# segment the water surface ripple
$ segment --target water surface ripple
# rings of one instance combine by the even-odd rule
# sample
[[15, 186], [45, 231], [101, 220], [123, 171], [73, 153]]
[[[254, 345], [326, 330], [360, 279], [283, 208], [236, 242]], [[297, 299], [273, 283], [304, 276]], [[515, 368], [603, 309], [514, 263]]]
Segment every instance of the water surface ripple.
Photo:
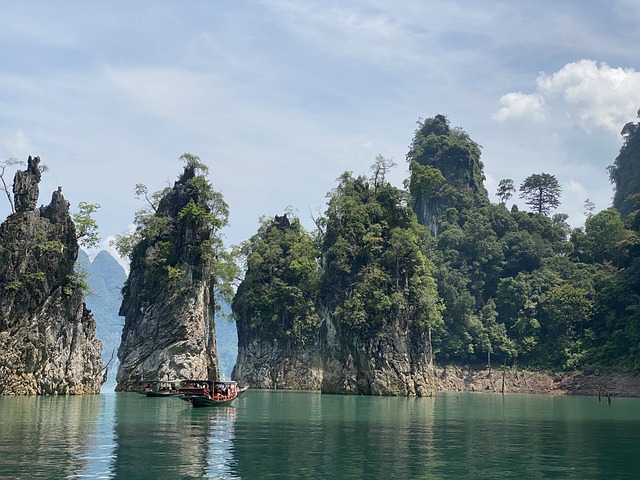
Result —
[[470, 479], [604, 479], [640, 479], [640, 399], [614, 398], [611, 405], [594, 397], [557, 397], [553, 396], [439, 393], [435, 398], [399, 398], [322, 395], [312, 392], [250, 390], [230, 406], [196, 409], [175, 398], [147, 398], [138, 394], [110, 393], [76, 397], [0, 397], [0, 478], [78, 479], [83, 478], [116, 479], [261, 479], [265, 478]]

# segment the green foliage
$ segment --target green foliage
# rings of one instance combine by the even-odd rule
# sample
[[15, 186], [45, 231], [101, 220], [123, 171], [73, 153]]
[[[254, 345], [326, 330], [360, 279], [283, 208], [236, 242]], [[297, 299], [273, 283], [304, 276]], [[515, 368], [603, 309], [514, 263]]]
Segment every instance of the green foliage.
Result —
[[44, 272], [33, 272], [25, 274], [23, 278], [31, 282], [46, 282], [47, 278]]
[[92, 216], [101, 206], [98, 204], [92, 204], [85, 202], [80, 202], [78, 206], [79, 211], [72, 216], [73, 221], [76, 229], [76, 238], [81, 246], [88, 248], [98, 247], [100, 243], [100, 238], [98, 234], [98, 224]]
[[[448, 119], [441, 114], [423, 121], [420, 120], [407, 156], [411, 177], [408, 183], [414, 206], [419, 215], [422, 210], [431, 210], [465, 202], [470, 206], [488, 205], [488, 197], [484, 184], [483, 164], [480, 160], [480, 146], [470, 138], [466, 132], [459, 128], [450, 128]], [[432, 167], [425, 170], [425, 166]], [[421, 223], [425, 223], [421, 217]]]
[[496, 194], [500, 199], [500, 203], [504, 205], [513, 195], [516, 190], [512, 179], [504, 179], [500, 180]]
[[638, 161], [640, 149], [640, 124], [628, 124], [623, 131], [625, 142], [620, 154], [609, 170], [617, 195], [613, 208], [596, 213], [592, 203], [584, 203], [587, 210], [585, 228], [570, 230], [567, 214], [558, 213], [549, 218], [550, 211], [559, 206], [560, 188], [554, 176], [545, 173], [530, 175], [521, 185], [520, 192], [535, 213], [520, 212], [515, 206], [510, 212], [503, 206], [514, 190], [511, 179], [501, 181], [498, 188], [499, 205], [475, 204], [465, 181], [478, 169], [459, 158], [450, 160], [453, 165], [466, 165], [464, 173], [444, 166], [436, 160], [448, 152], [450, 130], [445, 117], [437, 116], [420, 124], [408, 155], [414, 183], [407, 184], [416, 199], [418, 172], [414, 164], [437, 166], [447, 181], [431, 190], [433, 184], [427, 183], [427, 201], [416, 201], [413, 206], [425, 224], [435, 225], [437, 234], [433, 255], [437, 288], [445, 306], [443, 325], [434, 331], [433, 342], [438, 359], [477, 363], [506, 362], [548, 368], [620, 367], [640, 372], [640, 190]]
[[48, 241], [37, 244], [37, 248], [42, 252], [53, 252], [62, 253], [64, 249], [64, 245], [61, 241], [57, 240]]
[[545, 173], [534, 174], [526, 178], [519, 188], [520, 193], [520, 198], [526, 199], [526, 204], [531, 206], [536, 213], [543, 215], [548, 215], [552, 209], [557, 208], [560, 204], [559, 200], [561, 193], [561, 188], [555, 176]]
[[254, 330], [273, 338], [294, 345], [303, 345], [313, 340], [320, 319], [317, 310], [318, 289], [320, 277], [318, 258], [319, 253], [311, 235], [303, 229], [298, 218], [285, 216], [262, 220], [258, 232], [248, 241], [242, 245], [241, 254], [246, 264], [246, 274], [232, 302], [232, 309], [237, 319], [239, 332], [246, 330]]
[[[222, 300], [230, 301], [232, 294], [232, 283], [236, 278], [237, 269], [231, 252], [226, 251], [219, 231], [227, 225], [229, 211], [221, 193], [215, 191], [206, 177], [209, 168], [196, 156], [185, 152], [179, 159], [185, 162], [184, 170], [173, 188], [168, 187], [151, 194], [144, 184], [136, 184], [135, 196], [145, 201], [146, 205], [134, 215], [134, 230], [117, 236], [112, 243], [120, 255], [130, 258], [132, 270], [143, 264], [148, 269], [151, 283], [166, 285], [174, 298], [189, 291], [189, 282], [213, 278], [214, 290], [213, 300], [218, 311]], [[188, 280], [185, 284], [183, 264], [190, 265]], [[126, 283], [122, 292], [128, 295], [128, 287]]]
[[90, 289], [87, 279], [88, 275], [85, 269], [80, 266], [76, 265], [72, 274], [68, 275], [65, 279], [65, 281], [62, 287], [64, 294], [70, 296], [78, 289], [82, 290], [84, 295], [93, 295], [93, 293]]
[[375, 177], [371, 179], [372, 183], [362, 177], [355, 178], [349, 173], [344, 173], [330, 196], [326, 213], [326, 229], [322, 248], [324, 263], [323, 287], [322, 292], [326, 303], [347, 330], [368, 334], [376, 332], [384, 325], [398, 318], [405, 318], [429, 328], [434, 328], [441, 323], [441, 304], [437, 295], [433, 274], [433, 266], [426, 251], [429, 235], [427, 231], [417, 223], [417, 219], [407, 204], [407, 194], [388, 184], [375, 183]]
[[[385, 177], [393, 162], [377, 156], [370, 179], [344, 172], [329, 197], [325, 215], [315, 221], [320, 230], [314, 234], [301, 233], [296, 219], [285, 229], [280, 218], [265, 220], [257, 233], [243, 248], [248, 272], [234, 300], [234, 313], [249, 323], [237, 327], [266, 332], [276, 340], [303, 344], [314, 341], [320, 305], [332, 314], [339, 330], [357, 343], [378, 334], [389, 322], [402, 321], [431, 330], [434, 353], [439, 361], [456, 361], [491, 365], [505, 363], [550, 369], [621, 368], [640, 372], [640, 184], [635, 183], [640, 124], [628, 124], [623, 131], [625, 143], [610, 172], [620, 198], [613, 208], [596, 213], [593, 205], [587, 201], [585, 227], [571, 230], [566, 213], [549, 214], [558, 207], [561, 191], [555, 176], [545, 173], [528, 176], [520, 187], [520, 194], [534, 212], [530, 213], [504, 207], [515, 191], [512, 179], [503, 179], [498, 186], [499, 205], [490, 204], [484, 188], [480, 148], [463, 130], [450, 128], [446, 117], [439, 115], [420, 122], [407, 156], [411, 177], [404, 182], [406, 192], [386, 184]], [[322, 268], [317, 267], [318, 250]], [[190, 212], [189, 219], [202, 212]]]
[[547, 292], [540, 306], [540, 314], [543, 319], [545, 328], [545, 349], [552, 366], [559, 365], [569, 369], [573, 369], [580, 366], [583, 354], [582, 347], [582, 342], [584, 338], [585, 326], [588, 322], [592, 312], [592, 301], [589, 297], [589, 292], [585, 289], [564, 283], [553, 287]]
[[[611, 182], [614, 184], [615, 190], [613, 201], [613, 206], [620, 212], [622, 217], [625, 218], [634, 211], [635, 202], [632, 197], [640, 193], [640, 122], [636, 123], [630, 122], [625, 125], [621, 131], [624, 141], [619, 153], [612, 165], [608, 167], [609, 174]], [[640, 110], [637, 117], [640, 118]]]
[[16, 280], [9, 283], [5, 286], [6, 291], [15, 292], [20, 291], [23, 287], [23, 282], [19, 280]]
[[223, 220], [208, 212], [204, 206], [196, 203], [192, 197], [185, 207], [178, 213], [178, 218], [181, 222], [197, 224], [208, 224], [217, 230], [223, 226]]
[[413, 160], [410, 164], [411, 175], [409, 180], [405, 180], [405, 187], [411, 192], [414, 199], [414, 208], [419, 199], [432, 197], [436, 192], [438, 187], [444, 183], [445, 179], [441, 172], [438, 168], [427, 165], [422, 165]]

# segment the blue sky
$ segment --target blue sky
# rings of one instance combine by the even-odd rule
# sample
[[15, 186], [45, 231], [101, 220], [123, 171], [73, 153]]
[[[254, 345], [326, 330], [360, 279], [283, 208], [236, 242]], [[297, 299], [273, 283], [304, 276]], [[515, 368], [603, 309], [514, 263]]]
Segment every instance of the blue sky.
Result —
[[[634, 0], [613, 0], [609, 2], [561, 1], [406, 1], [386, 0], [323, 2], [299, 0], [212, 2], [208, 1], [52, 2], [3, 1], [0, 26], [0, 159], [38, 155], [49, 168], [41, 184], [40, 203], [46, 203], [59, 184], [74, 209], [81, 200], [102, 205], [97, 218], [104, 239], [125, 231], [142, 203], [134, 198], [135, 183], [145, 183], [152, 192], [174, 182], [183, 167], [177, 159], [186, 151], [199, 156], [210, 167], [210, 179], [230, 206], [230, 225], [224, 232], [228, 244], [240, 243], [256, 232], [260, 216], [273, 216], [292, 206], [309, 229], [326, 204], [326, 195], [343, 171], [366, 174], [378, 153], [398, 163], [390, 179], [399, 187], [407, 174], [406, 155], [418, 119], [444, 114], [482, 146], [487, 188], [493, 200], [498, 180], [511, 177], [518, 186], [531, 173], [555, 174], [564, 190], [559, 211], [569, 214], [571, 225], [582, 225], [584, 199], [594, 200], [598, 211], [611, 205], [612, 190], [606, 171], [621, 147], [620, 128], [635, 119], [640, 105], [640, 4]], [[8, 202], [1, 201], [0, 217], [9, 214]]]

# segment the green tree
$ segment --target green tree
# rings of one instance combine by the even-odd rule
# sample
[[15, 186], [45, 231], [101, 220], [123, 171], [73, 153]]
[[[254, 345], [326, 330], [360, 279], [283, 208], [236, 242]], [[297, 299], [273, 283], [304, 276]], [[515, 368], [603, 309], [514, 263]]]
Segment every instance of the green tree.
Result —
[[258, 232], [242, 245], [240, 253], [245, 262], [246, 272], [243, 280], [238, 287], [232, 303], [232, 309], [237, 321], [239, 337], [252, 330], [260, 333], [262, 338], [284, 341], [288, 345], [302, 345], [313, 341], [320, 318], [317, 312], [317, 301], [319, 294], [320, 271], [318, 260], [319, 253], [313, 237], [303, 229], [298, 218], [290, 214], [262, 220]]
[[392, 159], [386, 159], [381, 155], [377, 155], [373, 165], [371, 167], [372, 177], [372, 181], [375, 187], [379, 185], [384, 183], [386, 178], [386, 174], [393, 168], [397, 165]]
[[[640, 193], [640, 122], [637, 123], [629, 122], [622, 129], [621, 134], [624, 138], [624, 142], [617, 157], [612, 164], [608, 168], [610, 180], [614, 184], [615, 190], [613, 201], [613, 207], [620, 211], [623, 218], [625, 218], [633, 211], [634, 203], [630, 196]], [[640, 109], [638, 112], [638, 118], [640, 118]]]
[[589, 219], [594, 215], [595, 211], [595, 203], [589, 199], [584, 200], [584, 214], [586, 219]]
[[500, 200], [500, 204], [504, 205], [511, 197], [512, 199], [513, 194], [516, 190], [512, 179], [507, 178], [500, 180], [496, 194]]
[[548, 215], [552, 209], [557, 208], [560, 204], [561, 188], [555, 176], [545, 173], [534, 174], [526, 178], [519, 188], [521, 198], [525, 199], [527, 205], [531, 206], [536, 213], [543, 215]]
[[586, 220], [585, 225], [585, 229], [584, 244], [590, 260], [601, 263], [606, 261], [615, 263], [619, 265], [625, 252], [622, 249], [622, 243], [624, 236], [624, 224], [620, 214], [615, 208], [611, 207], [596, 214]]
[[584, 334], [584, 326], [591, 316], [592, 308], [592, 302], [586, 289], [578, 287], [566, 283], [551, 288], [546, 294], [540, 308], [545, 319], [544, 326], [546, 332], [545, 345], [553, 365], [561, 365], [566, 368], [574, 369], [579, 366], [583, 358], [582, 341]]
[[94, 248], [100, 246], [100, 239], [98, 231], [98, 224], [92, 216], [100, 207], [100, 205], [96, 203], [79, 202], [78, 211], [72, 217], [76, 230], [76, 238], [81, 246], [88, 248]]
[[415, 161], [411, 161], [410, 166], [411, 174], [410, 179], [404, 181], [404, 187], [412, 193], [414, 211], [415, 210], [418, 200], [424, 198], [429, 198], [435, 193], [437, 188], [445, 182], [445, 179], [441, 172], [438, 168], [427, 165], [421, 165]]

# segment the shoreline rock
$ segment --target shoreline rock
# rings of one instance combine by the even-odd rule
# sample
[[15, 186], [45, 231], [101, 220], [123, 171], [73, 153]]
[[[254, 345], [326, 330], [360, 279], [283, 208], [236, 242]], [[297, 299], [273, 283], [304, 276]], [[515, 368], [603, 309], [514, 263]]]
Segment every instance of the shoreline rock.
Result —
[[[534, 394], [604, 396], [631, 397], [640, 397], [640, 376], [629, 373], [613, 373], [596, 371], [562, 372], [544, 372], [507, 368], [504, 373], [504, 393], [527, 393]], [[486, 369], [479, 369], [467, 366], [448, 365], [435, 367], [436, 392], [485, 392], [502, 393], [503, 372], [502, 368]]]

